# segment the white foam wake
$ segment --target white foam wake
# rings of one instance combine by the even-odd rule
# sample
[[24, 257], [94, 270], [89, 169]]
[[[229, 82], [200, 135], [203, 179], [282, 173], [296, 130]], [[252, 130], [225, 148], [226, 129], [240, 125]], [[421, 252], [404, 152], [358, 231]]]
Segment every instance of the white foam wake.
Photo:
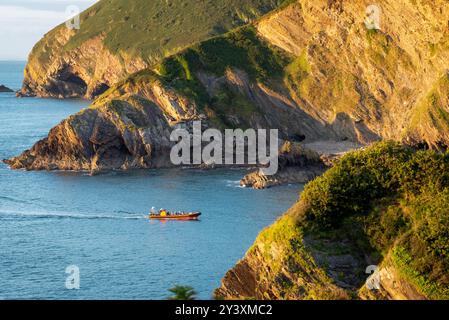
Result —
[[106, 214], [92, 213], [84, 213], [62, 212], [40, 212], [35, 210], [25, 211], [8, 210], [0, 209], [0, 219], [4, 218], [12, 218], [16, 217], [44, 219], [60, 218], [73, 219], [128, 219], [146, 219], [148, 216], [141, 214], [127, 214], [125, 215], [117, 213], [118, 214], [112, 214], [104, 213]]

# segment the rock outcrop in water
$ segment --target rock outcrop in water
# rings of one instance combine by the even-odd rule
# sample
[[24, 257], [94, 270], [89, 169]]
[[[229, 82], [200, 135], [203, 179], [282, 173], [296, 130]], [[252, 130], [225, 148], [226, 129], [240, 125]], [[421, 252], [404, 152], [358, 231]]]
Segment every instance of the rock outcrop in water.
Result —
[[8, 93], [13, 92], [13, 90], [3, 85], [0, 85], [0, 93]]
[[247, 175], [241, 180], [240, 185], [246, 187], [251, 187], [255, 189], [263, 189], [284, 184], [289, 184], [300, 183], [304, 184], [312, 180], [323, 173], [326, 169], [325, 165], [317, 152], [304, 148], [301, 144], [288, 141], [286, 141], [281, 147], [279, 151], [279, 170], [275, 175], [269, 176], [265, 175], [262, 170], [255, 171]]
[[240, 185], [246, 187], [251, 187], [255, 189], [263, 189], [285, 184], [304, 184], [314, 179], [331, 167], [342, 157], [349, 152], [355, 150], [363, 149], [364, 145], [348, 141], [327, 141], [324, 140], [305, 144], [297, 142], [286, 141], [279, 147], [279, 170], [275, 175], [267, 176], [261, 169], [248, 174], [240, 181]]

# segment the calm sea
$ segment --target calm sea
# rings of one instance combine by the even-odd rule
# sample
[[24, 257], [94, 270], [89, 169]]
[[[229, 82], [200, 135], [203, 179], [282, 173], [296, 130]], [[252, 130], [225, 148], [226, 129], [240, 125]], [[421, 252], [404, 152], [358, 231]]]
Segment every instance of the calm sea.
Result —
[[[0, 299], [164, 299], [169, 294], [167, 290], [175, 285], [191, 285], [198, 293], [200, 298], [209, 299], [223, 276], [245, 253], [261, 230], [270, 224], [294, 203], [302, 186], [294, 185], [259, 191], [240, 188], [237, 181], [246, 173], [241, 170], [149, 170], [129, 172], [113, 172], [92, 177], [81, 173], [10, 171], [2, 162], [0, 166]], [[50, 129], [66, 117], [87, 106], [89, 102], [72, 100], [61, 101], [44, 99], [18, 99], [12, 94], [0, 94], [0, 158], [4, 159], [18, 154], [46, 135]], [[145, 215], [152, 206], [178, 210], [199, 210], [204, 214], [200, 222], [150, 222]], [[0, 83], [14, 89], [20, 89], [25, 62], [0, 62]], [[66, 269], [70, 265], [77, 265], [80, 271], [80, 290], [65, 289]]]

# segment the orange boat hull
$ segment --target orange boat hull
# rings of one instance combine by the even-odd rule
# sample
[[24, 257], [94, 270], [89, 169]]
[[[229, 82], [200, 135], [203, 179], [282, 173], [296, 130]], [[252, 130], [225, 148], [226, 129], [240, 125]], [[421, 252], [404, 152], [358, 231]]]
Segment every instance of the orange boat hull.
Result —
[[192, 214], [178, 215], [169, 215], [165, 216], [155, 215], [151, 215], [150, 214], [149, 219], [154, 220], [198, 220], [198, 219], [201, 214], [202, 213], [190, 213]]

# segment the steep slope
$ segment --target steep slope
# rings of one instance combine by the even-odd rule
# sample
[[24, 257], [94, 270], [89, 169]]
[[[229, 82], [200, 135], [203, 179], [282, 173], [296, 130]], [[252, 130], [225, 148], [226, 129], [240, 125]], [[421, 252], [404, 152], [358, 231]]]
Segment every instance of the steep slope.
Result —
[[[442, 113], [433, 106], [425, 110], [419, 107], [443, 76], [447, 78], [449, 67], [449, 7], [446, 1], [376, 1], [380, 13], [380, 30], [368, 30], [364, 23], [366, 8], [373, 3], [369, 1], [315, 1], [301, 0], [297, 3], [263, 20], [257, 25], [258, 31], [271, 43], [284, 49], [298, 57], [295, 63], [288, 70], [287, 85], [302, 108], [314, 117], [328, 122], [341, 121], [341, 130], [346, 130], [349, 137], [361, 140], [366, 139], [368, 131], [377, 136], [415, 143], [424, 141], [431, 145], [447, 144], [447, 138], [439, 127], [428, 135], [428, 129], [436, 125], [428, 120], [433, 115], [447, 123], [443, 116], [449, 106], [442, 100], [439, 105]], [[345, 117], [356, 123], [355, 130], [346, 124]], [[417, 118], [417, 112], [422, 122], [417, 121], [411, 126], [412, 119]], [[442, 97], [447, 96], [447, 87], [442, 87]]]
[[[375, 299], [449, 299], [449, 275], [447, 271], [449, 264], [448, 246], [449, 234], [449, 215], [447, 210], [449, 186], [449, 155], [428, 151], [415, 152], [396, 143], [382, 142], [365, 150], [351, 153], [342, 158], [337, 165], [306, 186], [300, 200], [276, 223], [262, 232], [246, 255], [224, 278], [221, 286], [216, 292], [216, 296], [231, 299], [347, 299], [352, 298]], [[370, 272], [375, 271], [376, 271], [365, 285]]]
[[[149, 68], [139, 72], [120, 82], [95, 101], [92, 108], [97, 109], [101, 104], [107, 115], [111, 101], [116, 100], [126, 105], [130, 96], [135, 95], [158, 107], [170, 130], [176, 126], [197, 119], [203, 119], [208, 127], [227, 128], [279, 128], [282, 139], [309, 142], [321, 140], [350, 141], [365, 144], [382, 139], [393, 139], [415, 145], [423, 145], [443, 149], [449, 145], [449, 136], [445, 133], [448, 123], [447, 113], [449, 45], [449, 25], [445, 22], [449, 14], [445, 1], [421, 1], [401, 0], [391, 4], [387, 1], [377, 2], [382, 11], [382, 30], [368, 30], [364, 22], [368, 1], [316, 1], [300, 0], [280, 10], [269, 14], [253, 24], [199, 43], [166, 58]], [[52, 168], [67, 169], [60, 160], [56, 166], [54, 156], [73, 159], [79, 157], [86, 160], [80, 168], [94, 167], [91, 153], [73, 153], [70, 147], [64, 148], [68, 153], [40, 144], [35, 148], [8, 162], [12, 168], [45, 169]], [[118, 154], [121, 159], [136, 158], [132, 150], [125, 148]], [[129, 161], [112, 162], [103, 168], [127, 168]], [[91, 119], [80, 135], [90, 136], [93, 124]], [[121, 128], [115, 125], [118, 139], [124, 140]], [[97, 148], [94, 138], [89, 141], [92, 151]], [[60, 143], [67, 144], [70, 139], [61, 139]]]
[[160, 61], [163, 57], [199, 41], [206, 39], [247, 23], [282, 4], [284, 0], [248, 0], [244, 1], [234, 0], [135, 0], [101, 0], [83, 13], [79, 30], [69, 30], [64, 23], [48, 33], [34, 48], [30, 55], [26, 69], [24, 83], [20, 95], [63, 98], [68, 97], [84, 97], [91, 98], [97, 96], [126, 76]]
[[431, 141], [435, 143], [445, 145], [449, 138], [449, 72], [438, 79], [427, 95], [419, 100], [412, 113], [411, 122], [407, 132], [411, 139], [417, 141], [425, 137], [427, 141]]

